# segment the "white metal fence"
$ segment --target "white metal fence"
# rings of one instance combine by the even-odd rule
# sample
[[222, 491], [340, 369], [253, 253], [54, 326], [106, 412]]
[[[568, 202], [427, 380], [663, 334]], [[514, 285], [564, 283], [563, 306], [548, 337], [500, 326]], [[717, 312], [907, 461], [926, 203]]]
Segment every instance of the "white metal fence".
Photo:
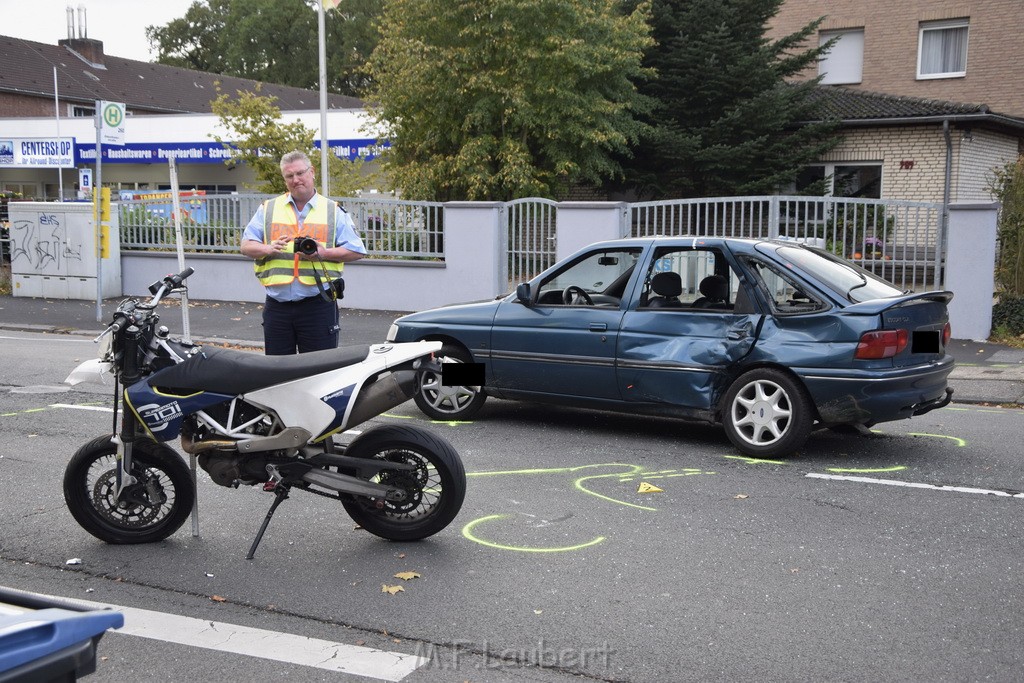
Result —
[[[891, 200], [870, 200], [823, 197], [761, 196], [642, 202], [628, 205], [620, 236], [685, 235], [727, 237], [815, 239], [824, 248], [852, 260], [904, 289], [943, 286], [945, 247], [942, 204]], [[349, 212], [371, 255], [378, 258], [444, 260], [443, 204], [368, 197], [338, 199]], [[507, 280], [511, 284], [527, 280], [555, 263], [559, 203], [547, 199], [529, 198], [506, 202], [504, 209], [507, 232]], [[242, 230], [267, 194], [231, 194], [191, 198], [183, 207], [182, 231], [187, 251], [238, 252]], [[125, 201], [120, 204], [121, 245], [125, 250], [174, 250], [174, 227], [166, 199]]]
[[646, 202], [631, 204], [628, 224], [623, 226], [622, 236], [683, 235], [726, 237], [815, 239], [820, 246], [851, 260], [905, 289], [923, 285], [937, 288], [942, 286], [945, 243], [942, 227], [943, 204], [890, 200], [870, 200], [827, 197], [763, 196]]
[[[369, 252], [376, 257], [426, 259], [443, 259], [443, 204], [431, 202], [416, 202], [384, 198], [362, 197], [337, 199], [349, 213]], [[238, 252], [243, 229], [263, 201], [275, 195], [259, 194], [233, 194], [190, 197], [181, 201], [183, 240], [186, 250], [202, 252]], [[175, 250], [175, 230], [168, 198], [124, 200], [119, 206], [119, 213], [122, 250]]]

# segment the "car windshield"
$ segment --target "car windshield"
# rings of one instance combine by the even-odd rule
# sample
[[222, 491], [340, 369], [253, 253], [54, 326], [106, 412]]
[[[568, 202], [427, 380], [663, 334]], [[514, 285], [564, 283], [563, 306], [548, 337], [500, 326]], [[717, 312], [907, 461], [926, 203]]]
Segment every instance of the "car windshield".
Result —
[[793, 264], [796, 268], [825, 283], [844, 295], [851, 302], [855, 303], [899, 296], [904, 292], [867, 270], [825, 251], [808, 247], [796, 247], [784, 246], [777, 249], [778, 256]]

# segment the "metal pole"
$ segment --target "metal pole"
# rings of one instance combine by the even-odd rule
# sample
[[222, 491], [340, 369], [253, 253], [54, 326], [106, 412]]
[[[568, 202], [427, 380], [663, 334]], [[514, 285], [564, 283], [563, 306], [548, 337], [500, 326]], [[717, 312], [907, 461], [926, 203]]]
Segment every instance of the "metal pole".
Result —
[[103, 322], [102, 306], [102, 230], [100, 216], [100, 200], [102, 184], [102, 157], [101, 153], [102, 145], [102, 102], [97, 100], [95, 104], [96, 152], [96, 178], [93, 185], [94, 223], [96, 245], [97, 279], [96, 322]]
[[[55, 66], [53, 67], [54, 83], [55, 114], [56, 124], [56, 129], [58, 144], [61, 144], [60, 129], [59, 98], [58, 91], [58, 85], [57, 70]], [[62, 172], [62, 166], [58, 165], [58, 200], [64, 202]]]
[[[179, 272], [185, 271], [185, 265], [181, 224], [181, 212], [180, 205], [179, 184], [177, 175], [175, 158], [172, 156], [168, 158], [172, 199], [174, 228]], [[183, 328], [183, 340], [191, 344], [187, 289], [181, 293], [182, 324]]]
[[329, 196], [329, 144], [327, 132], [327, 113], [326, 70], [325, 20], [323, 0], [319, 0], [317, 4], [318, 8], [319, 68], [320, 112], [321, 164], [321, 177], [322, 195]]

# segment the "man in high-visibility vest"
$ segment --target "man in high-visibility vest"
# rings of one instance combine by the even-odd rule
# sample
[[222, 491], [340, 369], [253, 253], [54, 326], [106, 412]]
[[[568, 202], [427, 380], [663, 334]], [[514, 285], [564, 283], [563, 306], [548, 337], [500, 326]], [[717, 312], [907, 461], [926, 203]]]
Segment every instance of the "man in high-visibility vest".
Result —
[[[338, 345], [339, 315], [332, 282], [340, 279], [344, 263], [364, 258], [366, 250], [347, 212], [335, 202], [316, 192], [315, 172], [307, 155], [299, 150], [283, 155], [279, 166], [289, 192], [263, 203], [245, 229], [242, 237], [241, 252], [254, 260], [255, 274], [267, 292], [263, 315], [265, 354], [282, 355], [334, 348]], [[317, 243], [316, 253], [296, 252], [295, 237], [310, 237]]]

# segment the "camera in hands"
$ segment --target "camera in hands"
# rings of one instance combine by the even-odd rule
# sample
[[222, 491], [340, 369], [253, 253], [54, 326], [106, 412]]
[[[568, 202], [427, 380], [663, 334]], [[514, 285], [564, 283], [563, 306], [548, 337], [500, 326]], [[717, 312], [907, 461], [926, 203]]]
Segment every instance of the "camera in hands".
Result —
[[294, 250], [307, 256], [312, 256], [318, 252], [318, 243], [311, 237], [298, 236], [294, 238]]

